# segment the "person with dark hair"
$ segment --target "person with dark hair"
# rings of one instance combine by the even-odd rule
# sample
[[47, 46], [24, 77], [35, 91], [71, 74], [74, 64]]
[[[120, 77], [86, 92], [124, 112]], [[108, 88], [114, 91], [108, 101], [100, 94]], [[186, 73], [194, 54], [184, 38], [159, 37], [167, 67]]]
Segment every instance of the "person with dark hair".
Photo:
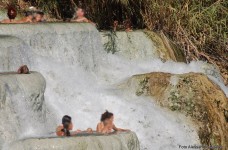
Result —
[[97, 128], [96, 132], [97, 131], [99, 133], [110, 133], [114, 131], [121, 131], [123, 132], [128, 131], [130, 130], [126, 129], [117, 128], [114, 123], [114, 114], [108, 111], [107, 111], [101, 115], [100, 123], [98, 123]]
[[38, 22], [36, 23], [40, 22], [44, 22], [44, 13], [42, 12], [36, 12], [35, 17], [35, 22]]
[[62, 121], [62, 125], [58, 126], [56, 130], [57, 137], [58, 136], [71, 136], [70, 130], [74, 129], [73, 128], [73, 126], [72, 121], [70, 116], [66, 115], [64, 117], [63, 115]]
[[30, 72], [29, 71], [29, 67], [28, 69], [27, 65], [24, 65], [20, 67], [17, 72], [19, 74], [29, 74]]
[[2, 20], [1, 23], [14, 23], [14, 19], [15, 19], [17, 15], [17, 11], [16, 10], [13, 6], [9, 6], [8, 8], [7, 15], [9, 19]]
[[58, 126], [56, 130], [56, 135], [59, 136], [73, 136], [78, 134], [79, 133], [93, 133], [93, 130], [90, 128], [89, 127], [86, 131], [82, 131], [78, 129], [78, 130], [71, 132], [69, 131], [73, 130], [73, 125], [71, 117], [67, 115], [65, 115], [64, 117], [63, 115], [62, 121], [62, 125]]
[[123, 22], [125, 29], [125, 31], [128, 32], [132, 32], [133, 31], [132, 28], [132, 23], [130, 19], [128, 18]]

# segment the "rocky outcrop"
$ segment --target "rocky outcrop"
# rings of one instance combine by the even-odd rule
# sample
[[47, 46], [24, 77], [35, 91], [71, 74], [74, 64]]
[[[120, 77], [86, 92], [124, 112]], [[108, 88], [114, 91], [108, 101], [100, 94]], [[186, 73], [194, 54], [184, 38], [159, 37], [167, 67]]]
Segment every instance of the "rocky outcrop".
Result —
[[25, 64], [30, 64], [30, 55], [31, 50], [27, 50], [28, 48], [24, 42], [20, 39], [15, 37], [9, 36], [0, 35], [0, 51], [1, 49], [0, 58], [1, 61], [0, 66], [0, 70], [1, 72], [8, 71], [17, 70], [20, 65]]
[[18, 139], [18, 137], [22, 135], [20, 134], [28, 132], [27, 130], [32, 129], [27, 126], [31, 126], [37, 128], [38, 125], [44, 121], [45, 108], [44, 101], [44, 93], [46, 85], [45, 80], [41, 74], [36, 72], [31, 72], [31, 74], [27, 74], [5, 73], [0, 73], [0, 131], [0, 150], [4, 144]]
[[[46, 23], [44, 24], [16, 24], [0, 25], [0, 39], [5, 41], [1, 42], [0, 49], [5, 50], [2, 57], [0, 53], [0, 59], [9, 64], [9, 69], [14, 68], [12, 60], [23, 62], [30, 67], [32, 66], [32, 63], [37, 63], [36, 58], [41, 57], [49, 59], [50, 58], [62, 63], [71, 65], [78, 64], [82, 65], [85, 69], [89, 69], [94, 70], [96, 67], [96, 62], [102, 59], [104, 51], [102, 48], [102, 44], [100, 40], [100, 35], [98, 31], [95, 27], [90, 24], [64, 23]], [[28, 62], [28, 59], [22, 60], [21, 59], [26, 57], [30, 58]], [[16, 47], [13, 45], [18, 45], [18, 49], [13, 47]], [[2, 70], [0, 64], [0, 71]], [[7, 67], [3, 67], [4, 69]], [[22, 52], [25, 51], [26, 53]], [[9, 45], [12, 44], [12, 46]]]
[[109, 135], [85, 135], [73, 137], [59, 138], [34, 138], [22, 140], [16, 142], [11, 144], [10, 150], [20, 149], [21, 150], [38, 150], [36, 149], [45, 150], [96, 150], [139, 150], [140, 148], [138, 139], [135, 133], [131, 132], [127, 132], [129, 133], [120, 133]]
[[129, 32], [120, 31], [114, 32], [100, 32], [102, 38], [102, 42], [106, 51], [109, 52], [117, 54], [129, 59], [135, 59], [158, 58], [163, 60], [164, 61], [172, 60], [174, 61], [183, 62], [185, 61], [184, 54], [180, 51], [173, 49], [165, 35], [161, 33], [161, 34], [153, 32], [147, 30], [143, 31], [137, 30], [139, 31]]
[[128, 86], [137, 88], [132, 88], [138, 96], [145, 95], [154, 97], [161, 106], [169, 108], [170, 110], [179, 112], [184, 114], [192, 119], [198, 127], [198, 134], [202, 144], [209, 146], [219, 145], [223, 147], [222, 149], [224, 150], [228, 148], [228, 100], [226, 96], [220, 87], [212, 82], [207, 76], [202, 74], [196, 73], [192, 73], [177, 75], [166, 73], [148, 73], [150, 74], [137, 75], [132, 77], [128, 82]]
[[136, 31], [134, 32], [100, 32], [102, 40], [102, 42], [106, 51], [112, 53], [122, 56], [128, 59], [134, 59], [159, 58], [159, 53], [157, 48], [155, 44], [147, 36], [143, 31]]

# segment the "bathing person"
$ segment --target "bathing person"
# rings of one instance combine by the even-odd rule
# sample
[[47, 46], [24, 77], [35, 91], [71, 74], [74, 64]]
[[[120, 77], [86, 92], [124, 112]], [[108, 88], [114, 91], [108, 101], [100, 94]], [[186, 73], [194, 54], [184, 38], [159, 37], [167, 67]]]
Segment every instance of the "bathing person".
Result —
[[85, 10], [81, 8], [78, 8], [76, 12], [76, 18], [72, 21], [76, 22], [83, 23], [89, 23], [89, 21], [85, 16]]
[[20, 67], [17, 72], [19, 74], [29, 74], [29, 70], [27, 66], [28, 65], [24, 65]]
[[114, 117], [113, 113], [107, 111], [101, 115], [101, 121], [99, 124], [98, 122], [97, 129], [96, 131], [100, 133], [104, 133], [104, 134], [113, 132], [114, 131], [120, 131], [124, 132], [125, 131], [129, 131], [128, 129], [124, 129], [118, 128], [115, 126], [113, 122], [114, 122]]
[[82, 8], [78, 8], [76, 12], [76, 17], [73, 21], [72, 19], [72, 22], [85, 23], [90, 23], [94, 25], [97, 25], [85, 17], [85, 10]]
[[29, 11], [27, 12], [25, 12], [25, 18], [23, 18], [20, 20], [15, 21], [15, 23], [32, 23], [33, 21], [33, 13]]
[[36, 12], [35, 17], [35, 22], [38, 22], [36, 23], [40, 22], [44, 22], [44, 13], [42, 12]]
[[125, 31], [128, 32], [132, 32], [133, 31], [132, 28], [132, 24], [130, 19], [128, 18], [122, 23], [124, 23]]
[[57, 137], [58, 136], [71, 136], [70, 130], [74, 129], [73, 128], [73, 126], [72, 121], [70, 116], [66, 115], [64, 117], [63, 115], [62, 121], [62, 125], [58, 126], [56, 130]]
[[8, 9], [7, 15], [9, 19], [2, 20], [1, 23], [15, 23], [14, 19], [15, 19], [17, 15], [17, 11], [16, 10], [14, 7], [10, 6]]
[[63, 115], [62, 121], [62, 125], [58, 126], [56, 130], [56, 135], [59, 136], [73, 136], [78, 134], [79, 133], [93, 133], [93, 130], [90, 128], [89, 127], [86, 131], [82, 131], [78, 129], [78, 130], [71, 132], [69, 131], [73, 130], [73, 125], [71, 117], [67, 115], [65, 115], [64, 117]]

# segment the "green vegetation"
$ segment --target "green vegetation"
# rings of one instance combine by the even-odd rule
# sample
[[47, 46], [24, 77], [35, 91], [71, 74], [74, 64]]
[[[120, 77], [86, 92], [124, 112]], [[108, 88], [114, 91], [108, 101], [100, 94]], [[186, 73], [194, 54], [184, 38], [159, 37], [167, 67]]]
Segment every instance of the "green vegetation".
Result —
[[148, 94], [149, 90], [149, 78], [147, 77], [143, 79], [139, 82], [139, 89], [137, 89], [136, 94], [138, 96], [140, 96], [144, 94]]
[[99, 24], [99, 29], [110, 29], [114, 20], [118, 20], [120, 24], [127, 19], [130, 19], [134, 28], [146, 28], [155, 31], [161, 31], [170, 41], [170, 42], [183, 51], [187, 62], [194, 60], [205, 60], [218, 66], [224, 78], [224, 81], [228, 83], [228, 27], [228, 0], [150, 0], [80, 0], [82, 1], [74, 0], [8, 0], [0, 0], [0, 6], [6, 6], [7, 3], [14, 3], [20, 10], [32, 5], [37, 7], [43, 10], [53, 18], [61, 19], [73, 17], [75, 7], [82, 7], [86, 10], [88, 18]]
[[116, 41], [117, 35], [116, 37], [116, 32], [111, 30], [110, 32], [107, 32], [103, 35], [108, 37], [108, 42], [104, 44], [104, 48], [109, 54], [111, 52], [113, 54], [117, 52], [118, 51]]

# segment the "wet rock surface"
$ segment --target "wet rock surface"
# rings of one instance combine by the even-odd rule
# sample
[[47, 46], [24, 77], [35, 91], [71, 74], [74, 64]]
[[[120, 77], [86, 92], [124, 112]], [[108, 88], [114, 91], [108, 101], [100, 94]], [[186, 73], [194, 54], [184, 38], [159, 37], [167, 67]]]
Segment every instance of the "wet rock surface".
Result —
[[57, 138], [34, 138], [22, 140], [12, 143], [10, 148], [8, 149], [11, 150], [19, 149], [22, 150], [39, 150], [37, 149], [44, 150], [76, 150], [74, 149], [81, 150], [140, 150], [138, 138], [134, 132], [127, 132], [125, 133], [119, 133], [108, 135], [82, 135], [73, 137]]
[[154, 97], [161, 106], [169, 108], [170, 110], [179, 112], [184, 114], [192, 119], [198, 127], [198, 134], [202, 144], [210, 146], [218, 145], [222, 146], [224, 150], [228, 148], [228, 121], [227, 116], [228, 104], [228, 100], [225, 94], [218, 85], [214, 83], [205, 75], [198, 73], [192, 73], [176, 75], [167, 73], [161, 73], [152, 73], [140, 75], [133, 76], [131, 80], [130, 79], [128, 85], [132, 87], [136, 86], [137, 87], [135, 91], [136, 95], [140, 96], [145, 95]]
[[[12, 72], [10, 73], [0, 73], [0, 121], [1, 119], [0, 126], [0, 150], [4, 144], [4, 143], [8, 143], [15, 140], [19, 137], [21, 133], [26, 132], [31, 128], [26, 128], [29, 124], [36, 128], [40, 125], [38, 124], [32, 124], [32, 120], [36, 119], [38, 122], [43, 123], [44, 121], [45, 106], [44, 103], [44, 93], [46, 85], [45, 80], [41, 74], [36, 72], [31, 72], [31, 74], [19, 74]], [[25, 108], [29, 115], [24, 113]]]

